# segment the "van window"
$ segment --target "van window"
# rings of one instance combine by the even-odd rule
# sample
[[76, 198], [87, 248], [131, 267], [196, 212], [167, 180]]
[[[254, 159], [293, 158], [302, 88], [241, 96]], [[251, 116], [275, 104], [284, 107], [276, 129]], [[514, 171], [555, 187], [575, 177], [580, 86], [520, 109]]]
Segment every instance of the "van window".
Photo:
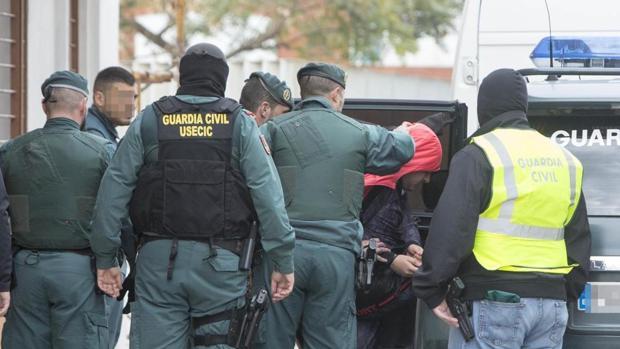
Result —
[[617, 193], [617, 189], [620, 188], [620, 115], [615, 115], [618, 111], [581, 110], [583, 111], [573, 111], [568, 115], [550, 115], [536, 111], [537, 116], [529, 115], [530, 124], [536, 129], [573, 153], [581, 162], [584, 168], [583, 189], [589, 216], [620, 216], [620, 197]]

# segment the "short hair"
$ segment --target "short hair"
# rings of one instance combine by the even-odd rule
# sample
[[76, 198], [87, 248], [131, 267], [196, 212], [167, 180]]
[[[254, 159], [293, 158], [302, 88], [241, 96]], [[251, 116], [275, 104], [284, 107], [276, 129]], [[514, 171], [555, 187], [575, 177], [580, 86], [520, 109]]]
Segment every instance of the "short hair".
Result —
[[330, 93], [335, 89], [341, 86], [337, 83], [329, 79], [318, 76], [310, 75], [304, 75], [299, 80], [301, 98], [305, 99], [312, 96], [326, 96]]
[[259, 107], [262, 102], [267, 102], [273, 109], [278, 103], [265, 88], [258, 77], [254, 77], [247, 80], [241, 92], [239, 103], [246, 109], [253, 112]]
[[95, 78], [93, 90], [96, 91], [101, 91], [106, 89], [113, 83], [121, 82], [131, 86], [135, 85], [135, 79], [131, 73], [127, 70], [121, 67], [117, 66], [113, 66], [104, 69], [99, 72]]
[[81, 93], [72, 89], [59, 87], [52, 87], [49, 98], [47, 98], [46, 103], [47, 107], [50, 112], [72, 112], [80, 108], [81, 104], [86, 97]]

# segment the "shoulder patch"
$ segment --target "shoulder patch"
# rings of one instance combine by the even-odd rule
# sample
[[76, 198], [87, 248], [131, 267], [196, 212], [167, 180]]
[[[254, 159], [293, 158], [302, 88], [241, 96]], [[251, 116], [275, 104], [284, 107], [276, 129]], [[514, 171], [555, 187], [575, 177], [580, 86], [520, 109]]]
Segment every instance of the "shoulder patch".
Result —
[[264, 149], [267, 155], [271, 156], [271, 151], [268, 143], [264, 135], [262, 134], [258, 136]]

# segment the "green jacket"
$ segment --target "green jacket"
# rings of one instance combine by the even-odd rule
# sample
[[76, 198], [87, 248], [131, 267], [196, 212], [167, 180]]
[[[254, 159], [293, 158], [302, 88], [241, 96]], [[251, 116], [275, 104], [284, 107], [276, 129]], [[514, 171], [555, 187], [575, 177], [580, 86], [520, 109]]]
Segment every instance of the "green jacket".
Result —
[[390, 132], [381, 127], [362, 124], [334, 110], [326, 98], [314, 97], [301, 101], [293, 111], [273, 119], [263, 126], [262, 130], [270, 142], [274, 161], [280, 174], [283, 186], [286, 206], [291, 223], [295, 229], [297, 238], [313, 240], [344, 248], [359, 254], [363, 229], [359, 220], [364, 184], [364, 173], [386, 174], [395, 172], [413, 156], [414, 145], [412, 139], [408, 134], [397, 132]]
[[113, 143], [81, 131], [77, 123], [69, 118], [57, 117], [48, 120], [43, 128], [32, 131], [3, 145], [0, 149], [1, 166], [10, 203], [9, 209], [14, 240], [18, 246], [30, 248], [51, 249], [80, 249], [89, 247], [89, 226], [100, 181], [113, 153]]
[[[274, 263], [277, 270], [286, 273], [293, 272], [292, 251], [294, 247], [294, 232], [289, 223], [284, 206], [281, 185], [273, 162], [260, 141], [260, 133], [254, 120], [244, 114], [237, 117], [233, 130], [232, 166], [240, 170], [250, 191], [260, 224], [261, 243], [265, 253]], [[97, 258], [97, 267], [101, 269], [110, 268], [116, 264], [114, 257], [120, 244], [120, 234], [121, 219], [128, 216], [128, 207], [141, 167], [157, 160], [158, 150], [157, 142], [145, 150], [143, 137], [156, 137], [156, 135], [141, 135], [142, 122], [154, 123], [143, 129], [157, 130], [155, 114], [152, 104], [145, 108], [131, 125], [121, 143], [104, 177], [98, 194], [92, 229], [91, 244]], [[185, 102], [199, 104], [215, 101], [214, 97], [181, 96], [175, 96]]]

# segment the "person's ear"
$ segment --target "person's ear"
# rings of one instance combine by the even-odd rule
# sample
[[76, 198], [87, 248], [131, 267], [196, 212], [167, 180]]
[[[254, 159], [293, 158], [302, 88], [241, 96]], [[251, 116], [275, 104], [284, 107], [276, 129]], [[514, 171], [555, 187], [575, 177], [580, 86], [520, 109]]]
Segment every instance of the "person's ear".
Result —
[[339, 106], [341, 95], [340, 90], [342, 89], [339, 87], [337, 87], [331, 91], [328, 96], [330, 101], [332, 104], [334, 108], [337, 108]]
[[104, 104], [105, 106], [105, 94], [101, 91], [95, 91], [93, 97], [93, 103], [98, 107], [102, 107]]
[[268, 102], [264, 101], [263, 101], [260, 106], [259, 110], [262, 118], [264, 119], [268, 119], [270, 115], [271, 111], [271, 108]]
[[89, 99], [85, 98], [82, 101], [81, 105], [80, 103], [80, 115], [84, 117], [86, 116], [88, 107], [88, 100]]
[[41, 105], [43, 112], [44, 110], [45, 115], [48, 115], [47, 102], [46, 104], [45, 99], [42, 99], [41, 101]]

